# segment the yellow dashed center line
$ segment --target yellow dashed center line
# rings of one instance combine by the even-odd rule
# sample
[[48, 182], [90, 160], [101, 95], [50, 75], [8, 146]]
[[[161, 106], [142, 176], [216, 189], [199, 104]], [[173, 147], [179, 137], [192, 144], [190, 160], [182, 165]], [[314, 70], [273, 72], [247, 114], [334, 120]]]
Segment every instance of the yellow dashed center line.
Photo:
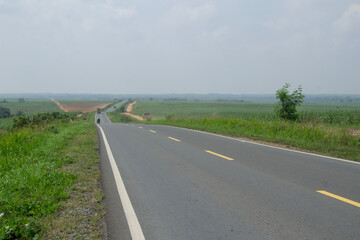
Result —
[[232, 158], [230, 158], [220, 154], [207, 150], [204, 151], [211, 154], [212, 154], [225, 159], [230, 160], [235, 160]]
[[157, 132], [153, 130], [148, 130], [153, 133], [157, 133]]
[[139, 126], [141, 127], [137, 127], [141, 129], [144, 127]]
[[356, 202], [346, 198], [330, 193], [326, 191], [320, 190], [318, 191], [317, 192], [328, 196], [336, 199], [347, 203], [353, 205], [357, 207], [360, 207], [360, 203]]
[[179, 142], [181, 142], [181, 140], [175, 138], [169, 137], [168, 136], [169, 139]]

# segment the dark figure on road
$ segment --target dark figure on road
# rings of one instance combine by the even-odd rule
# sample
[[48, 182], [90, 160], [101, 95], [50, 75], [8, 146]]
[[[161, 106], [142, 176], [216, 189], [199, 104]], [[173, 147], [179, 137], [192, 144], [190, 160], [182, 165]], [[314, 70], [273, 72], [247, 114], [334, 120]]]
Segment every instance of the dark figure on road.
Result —
[[97, 121], [98, 124], [100, 124], [100, 118], [98, 118]]

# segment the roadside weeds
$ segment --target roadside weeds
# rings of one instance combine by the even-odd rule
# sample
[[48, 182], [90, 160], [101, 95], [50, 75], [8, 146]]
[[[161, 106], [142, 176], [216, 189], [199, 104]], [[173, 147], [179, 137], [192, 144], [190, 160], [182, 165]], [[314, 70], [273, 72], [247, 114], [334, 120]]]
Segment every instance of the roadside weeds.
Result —
[[74, 160], [74, 162], [63, 167], [63, 171], [72, 173], [76, 176], [77, 180], [70, 189], [68, 199], [61, 204], [59, 212], [54, 216], [44, 219], [45, 232], [44, 239], [102, 239], [105, 231], [105, 221], [104, 223], [105, 210], [102, 202], [103, 196], [101, 188], [99, 159], [97, 143], [97, 134], [94, 124], [89, 124], [86, 128], [69, 143], [62, 151], [63, 154], [68, 156]]

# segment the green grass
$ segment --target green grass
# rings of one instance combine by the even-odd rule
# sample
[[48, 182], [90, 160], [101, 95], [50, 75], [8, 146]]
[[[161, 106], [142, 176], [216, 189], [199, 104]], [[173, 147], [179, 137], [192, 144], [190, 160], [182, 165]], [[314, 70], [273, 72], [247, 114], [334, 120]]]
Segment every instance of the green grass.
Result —
[[246, 116], [246, 117], [262, 115], [263, 116], [267, 115], [272, 115], [273, 111], [273, 104], [242, 103], [230, 103], [208, 102], [152, 102], [148, 101], [146, 102], [138, 102], [134, 106], [133, 113], [141, 116], [145, 112], [149, 112], [154, 119], [164, 119], [168, 115], [174, 115], [175, 118], [197, 118], [220, 117], [239, 117]]
[[1, 118], [0, 121], [0, 129], [4, 129], [8, 128], [12, 126], [12, 118]]
[[99, 162], [98, 147], [97, 143], [98, 139], [96, 128], [94, 122], [94, 113], [88, 115], [83, 125], [79, 130], [74, 138], [72, 138], [60, 152], [63, 155], [68, 156], [75, 161], [62, 167], [62, 171], [70, 172], [75, 175], [76, 180], [71, 187], [71, 191], [67, 200], [61, 203], [60, 212], [56, 213], [49, 217], [42, 219], [42, 223], [45, 231], [43, 238], [48, 239], [101, 239], [104, 231], [103, 220], [105, 212], [102, 202], [103, 196], [101, 189], [101, 182]]
[[[66, 166], [70, 165], [77, 161], [77, 156], [68, 151], [69, 145], [75, 137], [81, 134], [87, 134], [90, 129], [94, 129], [94, 124], [86, 121], [75, 121], [67, 123], [55, 121], [50, 123], [29, 128], [24, 128], [8, 132], [1, 132], [0, 143], [0, 175], [1, 179], [0, 184], [0, 213], [5, 213], [0, 219], [0, 239], [35, 239], [38, 237], [42, 238], [44, 231], [44, 219], [51, 218], [58, 210], [62, 202], [69, 198], [69, 193], [74, 183], [78, 182], [78, 176], [71, 171], [66, 170]], [[92, 141], [92, 148], [96, 145]]]

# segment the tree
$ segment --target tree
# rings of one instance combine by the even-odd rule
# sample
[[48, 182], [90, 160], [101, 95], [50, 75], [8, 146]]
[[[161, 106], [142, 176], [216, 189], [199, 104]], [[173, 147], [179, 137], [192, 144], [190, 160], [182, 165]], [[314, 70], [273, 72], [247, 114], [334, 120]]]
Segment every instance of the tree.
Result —
[[4, 107], [0, 107], [0, 118], [10, 118], [11, 116], [11, 114], [10, 109]]
[[18, 98], [18, 102], [25, 102], [25, 99], [23, 98]]
[[275, 111], [280, 118], [290, 120], [294, 120], [298, 119], [299, 115], [297, 113], [296, 107], [301, 105], [305, 96], [302, 93], [302, 87], [300, 86], [299, 85], [298, 89], [294, 90], [292, 94], [289, 93], [289, 90], [290, 84], [286, 82], [282, 89], [277, 90], [276, 94], [276, 98], [280, 100], [279, 101], [275, 108]]

